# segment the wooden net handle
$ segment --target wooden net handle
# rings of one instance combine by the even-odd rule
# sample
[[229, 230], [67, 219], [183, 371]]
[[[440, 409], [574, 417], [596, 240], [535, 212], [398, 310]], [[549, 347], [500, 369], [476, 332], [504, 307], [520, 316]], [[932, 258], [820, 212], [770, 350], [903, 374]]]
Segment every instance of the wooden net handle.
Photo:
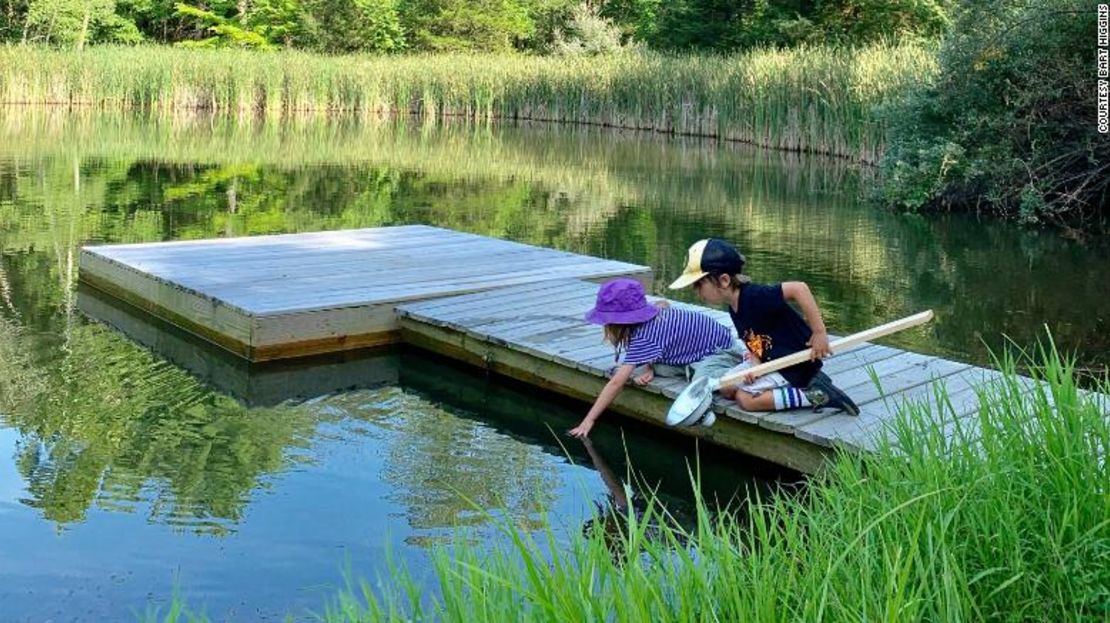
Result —
[[[859, 332], [836, 340], [829, 344], [830, 350], [834, 355], [838, 351], [875, 339], [926, 323], [934, 318], [933, 310], [927, 310], [922, 312]], [[741, 381], [748, 375], [757, 378], [796, 364], [810, 360], [813, 351], [811, 347], [806, 349], [723, 377], [719, 380], [719, 386], [724, 387]]]

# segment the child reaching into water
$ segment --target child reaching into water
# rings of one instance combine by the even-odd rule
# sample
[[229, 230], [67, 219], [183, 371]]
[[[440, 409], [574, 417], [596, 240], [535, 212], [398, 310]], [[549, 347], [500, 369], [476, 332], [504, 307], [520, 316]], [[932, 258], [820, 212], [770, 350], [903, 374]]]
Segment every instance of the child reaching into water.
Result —
[[[728, 328], [706, 315], [693, 311], [652, 305], [647, 302], [642, 285], [634, 279], [621, 278], [606, 282], [599, 290], [595, 306], [584, 316], [588, 322], [604, 325], [604, 338], [615, 347], [619, 364], [584, 419], [569, 433], [578, 438], [586, 437], [599, 417], [618, 395], [638, 367], [647, 366], [646, 371], [634, 379], [640, 386], [651, 381], [655, 375], [682, 375], [687, 365], [695, 378], [709, 373], [716, 356], [740, 348]], [[702, 424], [711, 425], [715, 418], [710, 410]], [[726, 359], [732, 364], [736, 357], [735, 353]]]
[[[824, 407], [839, 409], [852, 415], [860, 415], [857, 405], [821, 371], [821, 358], [830, 355], [827, 333], [816, 301], [806, 283], [797, 281], [771, 285], [755, 284], [743, 272], [745, 260], [736, 248], [721, 239], [700, 240], [690, 247], [685, 272], [669, 286], [676, 289], [692, 286], [698, 298], [710, 305], [727, 304], [729, 313], [738, 333], [751, 355], [749, 364], [767, 361], [812, 347], [812, 360], [785, 368], [777, 373], [734, 388], [722, 388], [720, 394], [736, 400], [743, 409], [751, 411], [781, 410], [812, 405], [816, 409]], [[806, 319], [790, 306], [790, 302], [797, 304]]]

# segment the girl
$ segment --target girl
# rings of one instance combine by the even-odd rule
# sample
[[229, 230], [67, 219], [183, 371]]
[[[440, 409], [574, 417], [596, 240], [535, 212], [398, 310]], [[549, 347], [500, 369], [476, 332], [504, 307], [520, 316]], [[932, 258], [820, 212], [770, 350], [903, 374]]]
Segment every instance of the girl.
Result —
[[[585, 314], [585, 319], [591, 323], [604, 325], [604, 338], [615, 347], [619, 364], [581, 423], [569, 433], [578, 438], [586, 437], [599, 417], [618, 395], [638, 366], [647, 366], [646, 371], [634, 379], [637, 384], [643, 385], [651, 381], [655, 375], [681, 375], [689, 365], [695, 377], [704, 373], [703, 364], [713, 359], [712, 355], [733, 351], [733, 355], [727, 359], [735, 364], [737, 345], [730, 330], [706, 315], [690, 310], [656, 306], [648, 303], [641, 284], [633, 279], [621, 278], [606, 282], [599, 290], [595, 307]], [[711, 425], [715, 419], [710, 410], [702, 424]]]

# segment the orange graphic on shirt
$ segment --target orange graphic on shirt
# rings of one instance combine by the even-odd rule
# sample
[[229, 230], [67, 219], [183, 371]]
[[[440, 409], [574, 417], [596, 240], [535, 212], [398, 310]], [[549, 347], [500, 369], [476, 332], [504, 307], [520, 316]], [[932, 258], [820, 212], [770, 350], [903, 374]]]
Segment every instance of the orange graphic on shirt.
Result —
[[748, 350], [757, 358], [762, 362], [764, 358], [764, 353], [772, 349], [773, 342], [771, 337], [767, 335], [760, 335], [756, 334], [750, 329], [743, 335], [743, 340]]

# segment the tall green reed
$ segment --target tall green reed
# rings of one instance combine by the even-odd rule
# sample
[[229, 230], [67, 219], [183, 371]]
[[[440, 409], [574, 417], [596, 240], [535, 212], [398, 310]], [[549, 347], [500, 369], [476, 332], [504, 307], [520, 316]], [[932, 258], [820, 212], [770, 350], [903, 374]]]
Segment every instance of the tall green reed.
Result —
[[789, 50], [758, 50], [731, 56], [680, 56], [640, 53], [584, 58], [477, 55], [442, 55], [326, 57], [299, 52], [264, 53], [236, 50], [183, 50], [164, 47], [98, 47], [79, 53], [29, 46], [0, 46], [0, 104], [135, 109], [172, 113], [193, 110], [217, 110], [243, 118], [325, 114], [345, 114], [367, 117], [409, 113], [429, 119], [455, 115], [481, 121], [497, 118], [592, 124], [714, 137], [789, 150], [834, 154], [873, 163], [881, 153], [886, 131], [872, 116], [872, 108], [897, 98], [904, 88], [930, 78], [936, 69], [929, 49], [911, 45], [877, 45], [858, 49], [807, 47]]

